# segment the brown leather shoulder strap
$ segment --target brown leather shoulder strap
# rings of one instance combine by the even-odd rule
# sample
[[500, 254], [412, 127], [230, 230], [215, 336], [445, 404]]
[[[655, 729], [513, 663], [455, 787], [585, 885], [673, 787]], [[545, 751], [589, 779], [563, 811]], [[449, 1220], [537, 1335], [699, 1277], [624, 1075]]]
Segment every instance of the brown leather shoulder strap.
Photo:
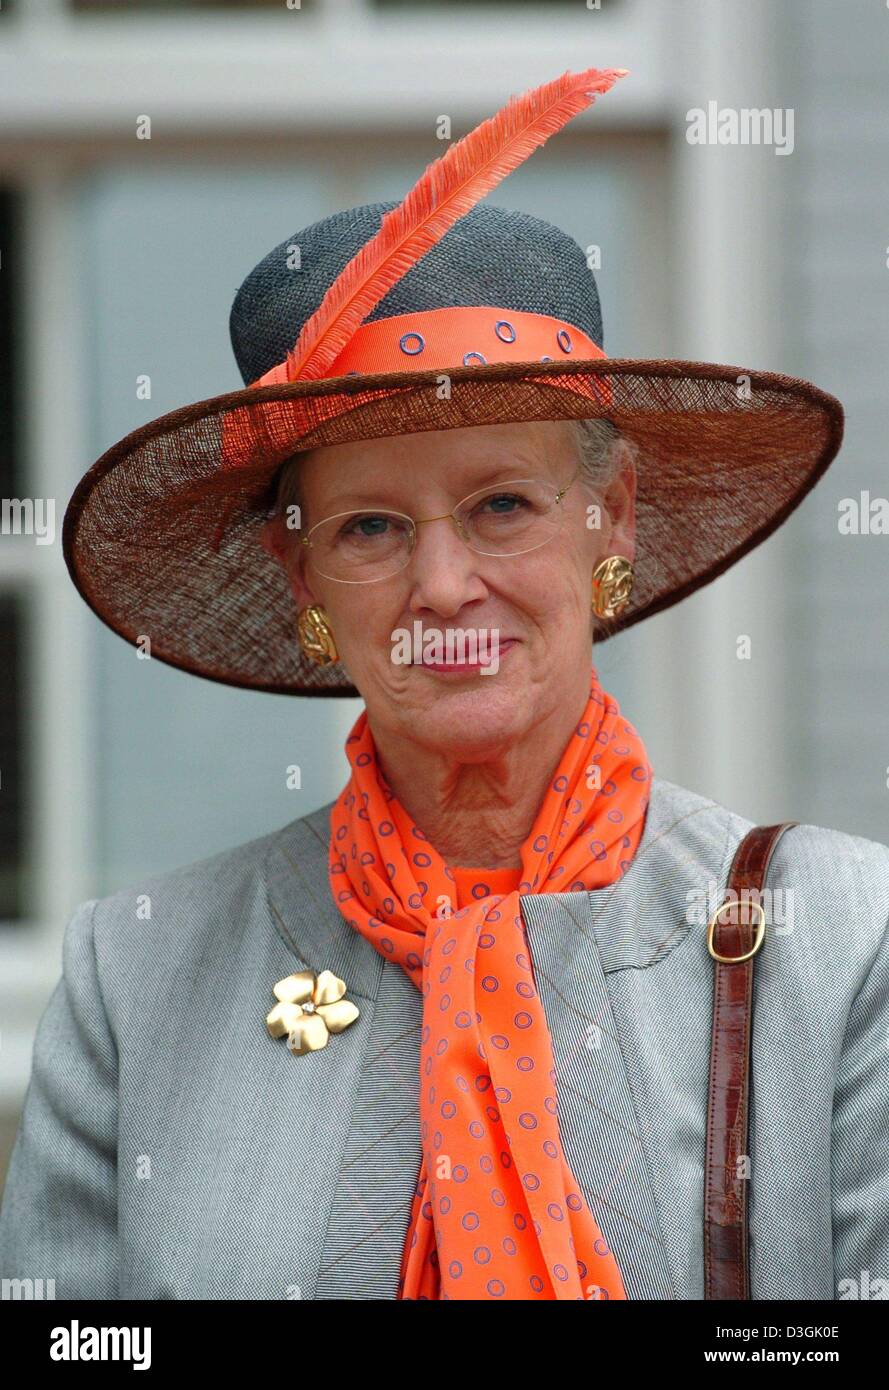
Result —
[[748, 1157], [748, 1110], [754, 962], [765, 936], [765, 912], [760, 900], [772, 854], [781, 834], [799, 822], [789, 821], [774, 825], [753, 827], [741, 840], [734, 857], [722, 903], [708, 925], [708, 949], [716, 961], [715, 970], [704, 1194], [704, 1298], [710, 1300], [750, 1299], [748, 1239], [748, 1177], [739, 1171], [739, 1161]]

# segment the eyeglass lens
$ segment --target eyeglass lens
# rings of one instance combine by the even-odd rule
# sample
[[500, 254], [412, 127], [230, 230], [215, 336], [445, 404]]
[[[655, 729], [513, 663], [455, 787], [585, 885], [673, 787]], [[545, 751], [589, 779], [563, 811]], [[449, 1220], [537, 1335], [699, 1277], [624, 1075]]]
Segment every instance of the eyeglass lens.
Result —
[[318, 523], [309, 534], [314, 565], [320, 574], [350, 582], [367, 582], [399, 572], [408, 562], [416, 542], [417, 526], [429, 521], [449, 520], [456, 524], [463, 540], [478, 553], [494, 555], [516, 555], [540, 547], [557, 531], [561, 515], [556, 487], [549, 481], [531, 479], [505, 482], [470, 495], [459, 504], [450, 517], [421, 519], [416, 523], [406, 515], [383, 508], [369, 508], [338, 514]]

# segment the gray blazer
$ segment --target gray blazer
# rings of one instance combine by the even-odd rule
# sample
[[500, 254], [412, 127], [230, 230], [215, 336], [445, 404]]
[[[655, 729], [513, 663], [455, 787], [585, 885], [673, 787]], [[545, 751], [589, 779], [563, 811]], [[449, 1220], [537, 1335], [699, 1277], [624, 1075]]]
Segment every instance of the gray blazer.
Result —
[[[0, 1222], [0, 1272], [4, 1278], [56, 1279], [56, 1298], [101, 1299], [393, 1298], [420, 1155], [417, 1116], [420, 994], [405, 975], [344, 923], [330, 896], [327, 875], [328, 806], [258, 841], [78, 909], [65, 932], [62, 977], [39, 1026], [24, 1114], [13, 1153]], [[522, 912], [555, 1051], [563, 1142], [569, 1162], [616, 1256], [631, 1299], [702, 1298], [702, 1191], [713, 974], [700, 895], [722, 889], [736, 844], [750, 823], [716, 803], [655, 777], [644, 835], [630, 869], [616, 884], [594, 891], [523, 897]], [[752, 1069], [751, 1287], [755, 1299], [889, 1297], [889, 1184], [889, 846], [806, 824], [788, 831], [775, 851], [768, 879], [779, 919], [757, 960]], [[301, 968], [334, 970], [362, 1011], [358, 1020], [319, 1052], [295, 1058], [263, 1026], [275, 980]]]

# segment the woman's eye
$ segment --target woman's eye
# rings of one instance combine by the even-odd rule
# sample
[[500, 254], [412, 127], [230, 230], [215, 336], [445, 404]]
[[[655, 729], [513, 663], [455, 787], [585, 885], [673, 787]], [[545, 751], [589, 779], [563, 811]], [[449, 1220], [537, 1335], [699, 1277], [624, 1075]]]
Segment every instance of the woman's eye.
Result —
[[369, 538], [384, 534], [390, 518], [376, 515], [368, 515], [354, 519], [343, 528], [343, 534], [365, 538]]
[[508, 514], [514, 510], [522, 507], [525, 503], [525, 499], [516, 494], [499, 494], [486, 498], [482, 504], [482, 508], [490, 507], [493, 514]]

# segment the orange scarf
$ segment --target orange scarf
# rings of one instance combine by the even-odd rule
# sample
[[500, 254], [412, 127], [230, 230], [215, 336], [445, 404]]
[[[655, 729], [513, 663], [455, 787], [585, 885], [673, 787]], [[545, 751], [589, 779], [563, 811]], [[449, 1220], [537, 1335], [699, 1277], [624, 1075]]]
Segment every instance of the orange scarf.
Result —
[[[652, 773], [640, 736], [601, 686], [593, 668], [588, 703], [566, 746], [521, 853], [522, 870], [492, 870], [493, 892], [483, 869], [455, 912], [455, 876], [394, 796], [378, 766], [366, 712], [359, 716], [345, 744], [352, 774], [331, 815], [330, 873], [333, 897], [345, 919], [385, 957], [403, 968], [423, 994], [419, 1110], [422, 1159], [402, 1260], [399, 1296], [406, 1299], [625, 1299], [621, 1273], [567, 1163], [559, 1133], [553, 1046], [535, 980], [519, 906], [520, 893], [576, 891], [606, 886], [627, 870], [642, 835]], [[473, 874], [458, 870], [459, 888], [465, 892]]]

